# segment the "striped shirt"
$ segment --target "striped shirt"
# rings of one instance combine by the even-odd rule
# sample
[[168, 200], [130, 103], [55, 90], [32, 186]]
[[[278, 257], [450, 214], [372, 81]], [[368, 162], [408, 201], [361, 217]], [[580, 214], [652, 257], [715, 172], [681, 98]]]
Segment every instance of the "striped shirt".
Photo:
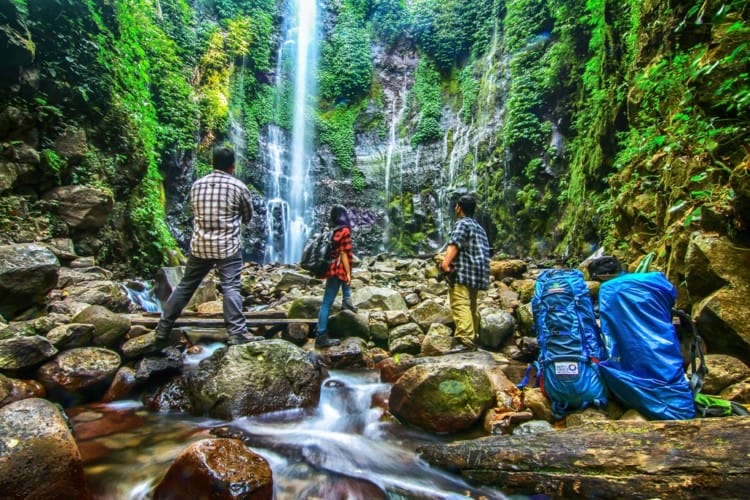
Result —
[[456, 268], [455, 283], [462, 284], [470, 288], [485, 290], [489, 287], [489, 273], [490, 253], [489, 242], [485, 230], [472, 217], [463, 217], [458, 219], [452, 231], [448, 244], [453, 244], [457, 246], [459, 251], [454, 261]]
[[245, 184], [230, 174], [219, 170], [215, 171], [196, 181], [191, 188], [190, 199], [194, 217], [194, 225], [191, 243], [191, 253], [196, 257], [207, 259], [224, 259], [237, 253], [240, 249], [240, 232], [242, 223], [247, 224], [252, 216], [252, 200], [250, 191]]
[[350, 273], [353, 256], [352, 247], [351, 232], [350, 228], [346, 226], [342, 226], [335, 230], [333, 235], [332, 256], [332, 260], [327, 273], [325, 277], [330, 277], [335, 276], [342, 281], [346, 281], [346, 271], [339, 255], [342, 252], [346, 253], [350, 267]]

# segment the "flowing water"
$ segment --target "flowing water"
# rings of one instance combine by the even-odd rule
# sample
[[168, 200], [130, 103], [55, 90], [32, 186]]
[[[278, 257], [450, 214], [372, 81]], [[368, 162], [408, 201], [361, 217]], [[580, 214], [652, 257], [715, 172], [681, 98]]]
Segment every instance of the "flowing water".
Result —
[[[378, 373], [373, 371], [331, 371], [329, 378], [324, 382], [319, 405], [314, 411], [287, 411], [233, 420], [230, 425], [243, 429], [249, 437], [250, 447], [268, 461], [273, 473], [275, 500], [316, 498], [359, 499], [447, 499], [470, 498], [500, 499], [505, 497], [499, 491], [471, 486], [458, 477], [431, 467], [417, 457], [415, 450], [418, 446], [443, 439], [405, 427], [392, 419], [382, 407], [391, 387], [379, 381]], [[91, 406], [71, 412], [76, 437], [84, 457], [86, 474], [97, 499], [146, 499], [176, 456], [190, 443], [209, 436], [210, 429], [229, 422], [197, 418], [182, 414], [148, 412], [134, 401]], [[201, 355], [189, 355], [185, 361], [187, 370], [221, 344], [213, 344]]]
[[314, 127], [311, 118], [315, 100], [318, 51], [317, 32], [318, 9], [316, 1], [304, 0], [290, 0], [285, 25], [285, 37], [279, 49], [276, 74], [277, 101], [276, 115], [286, 113], [281, 107], [286, 103], [280, 97], [290, 85], [293, 90], [291, 117], [291, 143], [288, 152], [285, 148], [281, 131], [278, 127], [270, 127], [263, 145], [267, 152], [264, 156], [270, 174], [268, 212], [272, 219], [268, 221], [269, 235], [267, 243], [266, 262], [293, 263], [299, 261], [303, 246], [309, 234], [313, 203], [310, 174]]

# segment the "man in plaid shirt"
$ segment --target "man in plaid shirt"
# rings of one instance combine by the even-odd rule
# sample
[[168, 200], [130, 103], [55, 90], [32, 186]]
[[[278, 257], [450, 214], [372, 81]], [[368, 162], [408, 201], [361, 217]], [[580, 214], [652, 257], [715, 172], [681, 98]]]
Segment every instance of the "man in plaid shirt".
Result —
[[216, 267], [220, 280], [223, 298], [223, 312], [230, 345], [240, 344], [250, 340], [259, 340], [264, 337], [246, 338], [247, 327], [242, 308], [242, 297], [240, 293], [240, 274], [243, 263], [240, 247], [240, 226], [249, 222], [252, 215], [252, 196], [246, 185], [233, 176], [235, 165], [234, 151], [226, 147], [216, 147], [213, 151], [213, 172], [195, 182], [191, 189], [190, 200], [194, 218], [194, 225], [190, 251], [183, 278], [168, 299], [156, 329], [156, 347], [164, 347], [169, 344], [169, 335], [177, 319], [199, 285], [211, 269]]
[[489, 273], [490, 251], [489, 242], [485, 231], [474, 218], [476, 203], [472, 196], [466, 195], [460, 197], [453, 210], [458, 218], [452, 231], [445, 254], [440, 266], [443, 272], [453, 273], [449, 291], [450, 302], [455, 326], [454, 338], [461, 344], [462, 350], [475, 350], [476, 346], [474, 342], [479, 329], [479, 317], [477, 311], [477, 298], [479, 290], [486, 290], [489, 285]]

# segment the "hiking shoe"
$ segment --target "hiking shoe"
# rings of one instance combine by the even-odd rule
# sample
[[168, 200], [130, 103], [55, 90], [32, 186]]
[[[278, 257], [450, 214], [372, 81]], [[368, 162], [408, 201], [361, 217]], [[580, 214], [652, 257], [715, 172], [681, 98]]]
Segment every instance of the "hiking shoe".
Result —
[[358, 312], [358, 308], [354, 305], [350, 297], [342, 301], [342, 310], [348, 310], [353, 312], [356, 313]]
[[155, 332], [155, 341], [154, 339], [153, 347], [158, 351], [172, 345], [170, 338], [170, 333], [165, 334], [160, 332]]
[[330, 338], [326, 333], [315, 338], [315, 348], [325, 348], [340, 345], [340, 340]]
[[230, 335], [227, 340], [227, 345], [232, 346], [237, 345], [241, 345], [250, 342], [255, 342], [265, 340], [265, 337], [259, 336], [254, 336], [248, 337], [242, 334], [236, 334], [234, 335]]
[[477, 350], [477, 346], [472, 340], [461, 338], [455, 338], [455, 348], [450, 352], [472, 352]]

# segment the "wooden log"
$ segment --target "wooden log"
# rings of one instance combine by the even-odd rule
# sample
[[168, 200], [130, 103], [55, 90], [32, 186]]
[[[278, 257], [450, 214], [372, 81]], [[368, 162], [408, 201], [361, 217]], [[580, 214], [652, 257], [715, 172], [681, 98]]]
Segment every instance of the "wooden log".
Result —
[[[175, 323], [175, 327], [187, 327], [220, 328], [224, 327], [224, 321], [222, 317], [210, 316], [184, 315], [179, 318]], [[318, 319], [302, 318], [259, 318], [245, 315], [248, 327], [257, 326], [285, 326], [289, 324], [316, 324]], [[144, 326], [148, 328], [153, 328], [158, 324], [159, 316], [130, 315], [131, 324]]]
[[497, 487], [506, 493], [527, 495], [542, 494], [555, 498], [625, 498], [632, 499], [665, 498], [716, 499], [748, 498], [750, 490], [750, 419], [745, 416], [677, 421], [608, 421], [534, 435], [494, 436], [449, 444], [434, 444], [421, 447], [418, 451], [425, 460], [436, 466], [459, 472], [470, 481]]

